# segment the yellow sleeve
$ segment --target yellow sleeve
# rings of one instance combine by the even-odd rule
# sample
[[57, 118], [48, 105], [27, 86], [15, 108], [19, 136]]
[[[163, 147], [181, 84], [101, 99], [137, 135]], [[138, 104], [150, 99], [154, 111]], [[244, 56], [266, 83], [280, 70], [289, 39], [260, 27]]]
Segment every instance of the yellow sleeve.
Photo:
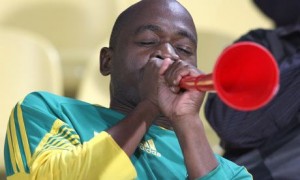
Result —
[[[57, 180], [64, 179], [62, 180], [85, 179], [85, 180], [92, 179], [133, 179], [137, 177], [136, 171], [128, 156], [126, 154], [116, 143], [113, 139], [107, 132], [103, 131], [87, 142], [81, 145], [73, 146], [75, 145], [60, 145], [58, 148], [52, 147], [46, 149], [39, 148], [34, 154], [31, 163], [29, 164], [30, 168], [30, 174], [18, 173], [8, 177], [8, 180], [19, 179], [22, 177], [22, 179], [53, 179]], [[44, 148], [46, 143], [41, 142]], [[44, 138], [49, 139], [49, 136]], [[61, 143], [63, 141], [59, 139]]]

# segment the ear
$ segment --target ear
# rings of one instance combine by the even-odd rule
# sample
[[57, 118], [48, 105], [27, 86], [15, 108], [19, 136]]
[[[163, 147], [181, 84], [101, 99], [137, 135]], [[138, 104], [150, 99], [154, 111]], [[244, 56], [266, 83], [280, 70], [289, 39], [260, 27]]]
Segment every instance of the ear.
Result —
[[100, 59], [100, 70], [101, 74], [105, 76], [110, 75], [111, 67], [112, 53], [112, 49], [108, 48], [109, 47], [105, 47], [101, 49], [100, 54], [99, 61]]

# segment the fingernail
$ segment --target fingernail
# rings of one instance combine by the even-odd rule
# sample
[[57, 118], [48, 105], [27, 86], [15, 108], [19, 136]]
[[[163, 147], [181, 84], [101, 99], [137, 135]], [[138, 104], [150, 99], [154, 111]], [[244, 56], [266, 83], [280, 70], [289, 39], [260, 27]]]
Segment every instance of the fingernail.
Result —
[[178, 81], [176, 80], [174, 80], [173, 83], [173, 85], [178, 85]]
[[175, 88], [173, 87], [174, 86], [170, 87], [170, 90], [173, 92], [175, 92]]

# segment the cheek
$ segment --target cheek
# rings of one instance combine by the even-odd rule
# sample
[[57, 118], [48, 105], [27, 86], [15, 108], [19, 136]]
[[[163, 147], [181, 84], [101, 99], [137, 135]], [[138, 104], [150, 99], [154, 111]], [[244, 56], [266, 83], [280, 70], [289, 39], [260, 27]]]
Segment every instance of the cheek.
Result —
[[187, 62], [196, 67], [197, 67], [197, 60], [196, 56], [194, 56], [190, 58], [187, 60]]
[[122, 74], [123, 78], [138, 79], [142, 68], [146, 65], [150, 57], [151, 52], [142, 48], [135, 46], [134, 43], [129, 43], [126, 48], [120, 50], [118, 54], [117, 55], [116, 59], [121, 62], [113, 64], [115, 65], [117, 70]]
[[139, 57], [135, 56], [129, 56], [127, 57], [122, 58], [124, 59], [119, 59], [124, 62], [122, 63], [118, 63], [114, 64], [114, 66], [112, 75], [112, 77], [114, 73], [114, 79], [117, 78], [119, 83], [122, 83], [120, 82], [127, 84], [127, 86], [130, 86], [135, 87], [138, 83], [142, 68], [144, 67], [147, 62], [147, 60], [144, 60]]
[[134, 54], [129, 55], [125, 58], [127, 59], [125, 66], [127, 66], [123, 68], [125, 68], [130, 72], [135, 73], [139, 73], [144, 66], [146, 65], [149, 60], [149, 56], [144, 53], [140, 52], [142, 53], [137, 52]]

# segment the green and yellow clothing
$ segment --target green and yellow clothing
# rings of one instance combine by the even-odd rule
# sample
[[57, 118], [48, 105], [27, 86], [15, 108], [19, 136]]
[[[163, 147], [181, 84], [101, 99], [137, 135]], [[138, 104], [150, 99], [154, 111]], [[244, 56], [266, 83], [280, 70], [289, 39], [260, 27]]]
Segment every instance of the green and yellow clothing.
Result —
[[[182, 153], [178, 141], [174, 132], [169, 130], [164, 129], [158, 126], [152, 125], [141, 141], [134, 154], [129, 158], [109, 134], [105, 130], [111, 127], [124, 118], [124, 114], [99, 106], [93, 105], [77, 100], [59, 96], [44, 92], [36, 92], [30, 94], [22, 101], [17, 104], [11, 113], [10, 120], [8, 125], [5, 146], [5, 154], [6, 172], [9, 179], [65, 179], [137, 179], [185, 179], [187, 174]], [[202, 179], [253, 179], [244, 167], [241, 167], [217, 155], [215, 155], [220, 165]]]

